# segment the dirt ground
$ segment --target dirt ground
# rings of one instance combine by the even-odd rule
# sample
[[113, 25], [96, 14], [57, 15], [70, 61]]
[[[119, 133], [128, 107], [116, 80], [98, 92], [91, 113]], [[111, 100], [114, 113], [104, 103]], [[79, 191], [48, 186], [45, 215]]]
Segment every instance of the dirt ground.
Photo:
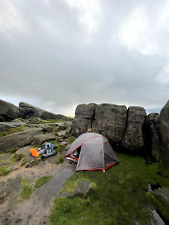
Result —
[[[60, 164], [56, 164], [56, 156], [52, 156], [44, 162], [42, 161], [37, 165], [31, 168], [20, 167], [20, 163], [16, 163], [14, 170], [4, 177], [0, 177], [0, 222], [4, 225], [16, 225], [14, 224], [23, 225], [39, 225], [44, 224], [49, 225], [48, 216], [50, 212], [53, 202], [58, 192], [63, 186], [66, 180], [73, 174], [75, 169], [75, 165], [70, 163], [66, 160]], [[36, 179], [44, 176], [53, 176], [53, 178], [39, 188], [35, 189], [32, 193], [30, 199], [21, 201], [23, 202], [18, 202], [18, 195], [21, 188], [21, 182], [23, 177], [29, 180], [29, 183], [33, 185]]]

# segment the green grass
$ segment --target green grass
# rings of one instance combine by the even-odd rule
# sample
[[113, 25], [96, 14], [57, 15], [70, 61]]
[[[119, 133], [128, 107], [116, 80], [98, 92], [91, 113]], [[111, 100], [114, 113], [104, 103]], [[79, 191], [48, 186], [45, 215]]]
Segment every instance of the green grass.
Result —
[[69, 143], [73, 143], [74, 142], [76, 138], [74, 136], [70, 135], [68, 137]]
[[58, 159], [57, 164], [59, 164], [63, 162], [64, 161], [64, 157], [62, 156], [60, 156], [59, 161]]
[[10, 149], [5, 152], [9, 153], [14, 153], [18, 150], [20, 149], [18, 148], [13, 148], [15, 149]]
[[23, 178], [22, 181], [21, 186], [22, 184], [21, 191], [19, 193], [19, 199], [18, 199], [20, 202], [24, 200], [25, 199], [29, 199], [32, 193], [32, 188], [30, 184], [29, 186], [29, 183], [27, 179]]
[[29, 124], [43, 124], [47, 123], [47, 121], [39, 118], [37, 117], [30, 117], [28, 122], [26, 123]]
[[57, 154], [59, 154], [64, 150], [66, 145], [58, 145], [56, 149]]
[[[59, 137], [57, 137], [56, 140], [50, 142], [53, 143], [55, 145], [57, 145], [57, 148], [55, 149], [58, 154], [59, 154], [65, 149], [66, 145], [61, 145], [61, 142]], [[68, 142], [69, 144], [73, 143], [73, 142], [76, 138], [73, 136], [69, 134], [70, 135], [66, 135], [67, 137]]]
[[22, 154], [15, 154], [15, 153], [11, 155], [9, 159], [10, 164], [12, 164], [16, 162], [22, 160], [20, 159], [25, 158], [25, 156], [22, 152]]
[[[6, 176], [10, 171], [11, 173], [12, 168], [11, 170], [12, 164], [13, 164], [17, 162], [18, 161], [22, 160], [22, 164], [24, 159], [25, 159], [25, 155], [23, 154], [18, 155], [14, 153], [15, 154], [10, 155], [8, 159], [5, 160], [5, 159], [0, 160], [1, 165], [0, 168], [0, 176]], [[2, 154], [0, 155], [2, 156], [6, 154], [4, 153]]]
[[8, 169], [9, 168], [5, 165], [1, 166], [0, 167], [0, 176], [5, 176], [12, 170]]
[[32, 160], [30, 163], [31, 167], [32, 166], [38, 165], [38, 164], [42, 159], [42, 154]]
[[136, 220], [142, 225], [151, 224], [150, 203], [146, 195], [149, 183], [158, 183], [162, 186], [169, 187], [169, 178], [165, 178], [158, 175], [159, 173], [166, 174], [167, 173], [161, 163], [155, 163], [151, 165], [146, 165], [144, 159], [136, 156], [129, 156], [122, 154], [117, 154], [120, 161], [120, 163], [108, 169], [105, 173], [98, 171], [84, 171], [76, 172], [72, 177], [68, 179], [63, 190], [74, 188], [79, 180], [84, 179], [91, 181], [95, 185], [93, 186], [94, 192], [89, 195], [87, 199], [83, 199], [76, 197], [73, 199], [69, 199], [58, 197], [55, 199], [53, 208], [49, 217], [50, 223], [52, 225], [57, 224], [62, 225], [66, 224], [73, 225], [77, 224], [82, 225], [114, 225], [127, 224], [134, 225]]
[[62, 119], [47, 119], [46, 121], [53, 123], [59, 123], [67, 121], [69, 121], [69, 118], [66, 118]]
[[35, 183], [34, 187], [37, 188], [38, 188], [43, 185], [43, 184], [48, 182], [48, 181], [52, 179], [52, 176], [45, 176], [38, 178]]
[[57, 136], [56, 140], [50, 142], [53, 143], [53, 144], [58, 146], [57, 147], [55, 150], [57, 153], [58, 154], [59, 154], [64, 150], [66, 145], [61, 145], [60, 142], [60, 138], [58, 137]]
[[3, 132], [0, 133], [0, 138], [5, 136], [11, 134], [19, 132], [21, 132], [26, 128], [22, 125], [20, 126], [15, 128], [11, 128], [7, 131]]

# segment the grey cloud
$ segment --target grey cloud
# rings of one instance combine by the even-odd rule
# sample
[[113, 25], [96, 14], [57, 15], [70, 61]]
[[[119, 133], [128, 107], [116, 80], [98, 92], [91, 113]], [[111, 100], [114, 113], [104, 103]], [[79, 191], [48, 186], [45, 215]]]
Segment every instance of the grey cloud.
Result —
[[[13, 1], [8, 0], [16, 9], [21, 20], [22, 29], [15, 29], [9, 26], [5, 34], [0, 28], [0, 65], [1, 71], [0, 96], [7, 99], [11, 99], [11, 95], [15, 100], [22, 101], [28, 99], [30, 103], [57, 113], [68, 114], [73, 114], [76, 104], [93, 102], [100, 103], [106, 102], [118, 104], [149, 106], [156, 108], [162, 107], [168, 99], [169, 93], [167, 85], [158, 82], [157, 77], [162, 68], [169, 62], [169, 58], [167, 54], [163, 55], [156, 54], [144, 55], [136, 49], [130, 50], [119, 42], [118, 35], [119, 27], [125, 22], [132, 11], [137, 7], [144, 6], [146, 10], [152, 11], [150, 9], [153, 3], [152, 17], [151, 19], [152, 25], [159, 2], [150, 1], [150, 4], [146, 1], [138, 2], [131, 0], [126, 2], [116, 1], [101, 1], [101, 12], [98, 17], [97, 25], [94, 31], [87, 31], [85, 25], [79, 22], [80, 11], [76, 8], [71, 8], [66, 2], [57, 0], [46, 1], [48, 4], [43, 1], [21, 1], [17, 0]], [[159, 36], [163, 41], [163, 49], [167, 44], [168, 32], [164, 33], [159, 30]], [[8, 18], [8, 11], [4, 9], [4, 13]]]

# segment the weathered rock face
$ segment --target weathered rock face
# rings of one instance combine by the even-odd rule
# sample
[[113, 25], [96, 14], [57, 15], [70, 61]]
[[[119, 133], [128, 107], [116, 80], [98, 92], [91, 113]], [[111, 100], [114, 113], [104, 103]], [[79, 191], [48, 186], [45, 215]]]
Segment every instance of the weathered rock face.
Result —
[[93, 121], [91, 125], [92, 128], [94, 132], [99, 133], [107, 137], [111, 143], [117, 143], [121, 142], [126, 128], [127, 109], [126, 106], [120, 106], [113, 104], [101, 104], [96, 107], [94, 120]]
[[92, 128], [93, 132], [99, 133], [107, 137], [111, 143], [115, 146], [120, 146], [120, 147], [129, 151], [137, 151], [143, 149], [144, 145], [143, 129], [143, 125], [145, 121], [146, 113], [144, 108], [140, 107], [131, 107], [127, 110], [126, 106], [122, 105], [123, 106], [112, 104], [103, 104], [97, 105], [92, 103], [92, 104], [85, 105], [85, 104], [77, 106], [76, 111], [75, 117], [73, 121], [73, 135], [78, 136], [83, 133], [87, 132], [88, 128]]
[[42, 130], [41, 128], [32, 128], [34, 129], [29, 129], [29, 130], [5, 136], [1, 138], [0, 139], [0, 152], [6, 152], [8, 150], [19, 148], [24, 146], [29, 145], [33, 142], [33, 139], [35, 135], [41, 134]]
[[77, 106], [75, 113], [75, 117], [73, 121], [72, 132], [73, 135], [76, 136], [76, 137], [85, 132], [88, 130], [89, 127], [90, 129], [95, 116], [95, 110], [97, 106], [97, 104], [91, 103], [89, 104], [81, 104]]
[[8, 121], [13, 120], [20, 116], [20, 112], [19, 108], [12, 104], [2, 100], [0, 100], [0, 121]]
[[39, 117], [43, 119], [62, 119], [67, 117], [63, 117], [65, 116], [59, 114], [55, 114], [39, 108], [23, 102], [20, 102], [19, 105], [20, 108], [22, 108], [22, 112], [24, 112], [24, 116], [26, 117], [35, 116]]
[[122, 141], [122, 147], [130, 151], [135, 151], [142, 150], [144, 147], [143, 128], [144, 122], [145, 122], [146, 112], [144, 108], [136, 106], [132, 106], [128, 108], [128, 113], [127, 124], [125, 134]]
[[147, 148], [149, 152], [150, 150], [152, 155], [156, 161], [160, 161], [161, 151], [160, 141], [159, 124], [159, 114], [157, 113], [152, 113], [148, 115], [146, 119], [146, 131], [147, 147]]
[[161, 139], [161, 150], [162, 150], [161, 152], [163, 156], [163, 159], [168, 162], [169, 160], [169, 100], [164, 107], [162, 109], [160, 113], [159, 126], [160, 135]]

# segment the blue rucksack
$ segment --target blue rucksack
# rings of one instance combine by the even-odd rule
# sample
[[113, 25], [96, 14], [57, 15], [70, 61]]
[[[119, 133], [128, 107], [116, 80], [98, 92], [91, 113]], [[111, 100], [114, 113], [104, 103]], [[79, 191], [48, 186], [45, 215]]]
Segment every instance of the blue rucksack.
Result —
[[53, 151], [54, 149], [54, 145], [51, 143], [46, 143], [45, 148], [45, 150], [48, 150]]

